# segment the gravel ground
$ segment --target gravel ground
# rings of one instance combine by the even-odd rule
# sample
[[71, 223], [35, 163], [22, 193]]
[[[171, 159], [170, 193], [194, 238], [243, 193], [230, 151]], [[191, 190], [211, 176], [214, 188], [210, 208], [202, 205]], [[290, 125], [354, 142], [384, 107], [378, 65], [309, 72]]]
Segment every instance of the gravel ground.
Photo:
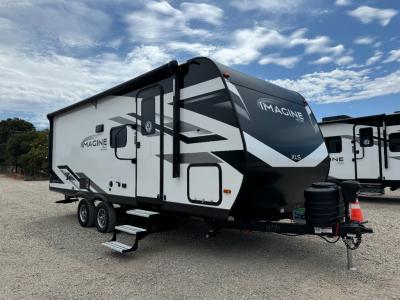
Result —
[[206, 228], [200, 220], [190, 219], [182, 226], [175, 230], [153, 234], [142, 241], [137, 252], [121, 256], [101, 246], [101, 242], [109, 239], [110, 235], [102, 235], [92, 228], [81, 228], [76, 219], [76, 204], [60, 205], [53, 202], [61, 199], [61, 195], [48, 191], [48, 182], [29, 182], [0, 177], [0, 254], [0, 299], [7, 299], [121, 299], [222, 299], [309, 298], [313, 299], [328, 298], [379, 298], [400, 299], [400, 200], [361, 202], [364, 213], [375, 233], [365, 238], [359, 250], [355, 252], [354, 259], [359, 271], [351, 272], [346, 270], [346, 253], [343, 243], [331, 245], [316, 237], [290, 237], [278, 235], [225, 230], [214, 239], [204, 239]]

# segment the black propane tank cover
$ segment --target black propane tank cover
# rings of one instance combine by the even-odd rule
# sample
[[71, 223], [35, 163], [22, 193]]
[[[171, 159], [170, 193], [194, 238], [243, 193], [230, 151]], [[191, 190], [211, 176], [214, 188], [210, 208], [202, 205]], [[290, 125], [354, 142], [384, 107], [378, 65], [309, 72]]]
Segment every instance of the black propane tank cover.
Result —
[[341, 209], [339, 203], [339, 188], [336, 186], [330, 187], [318, 188], [312, 187], [308, 188], [304, 191], [305, 201], [305, 212], [306, 224], [308, 225], [320, 227], [328, 227], [340, 222]]

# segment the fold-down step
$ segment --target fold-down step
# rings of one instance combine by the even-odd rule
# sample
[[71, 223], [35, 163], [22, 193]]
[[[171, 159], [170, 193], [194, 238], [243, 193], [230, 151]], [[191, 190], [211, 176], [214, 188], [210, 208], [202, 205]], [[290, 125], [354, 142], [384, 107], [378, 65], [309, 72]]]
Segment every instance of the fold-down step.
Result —
[[157, 212], [145, 210], [139, 209], [134, 209], [126, 211], [126, 214], [137, 216], [148, 218], [153, 215], [158, 215], [159, 213]]
[[115, 230], [123, 232], [130, 234], [135, 235], [140, 232], [146, 232], [147, 230], [143, 228], [137, 227], [130, 225], [122, 225], [118, 226], [115, 226]]
[[132, 247], [125, 244], [121, 243], [117, 241], [109, 241], [107, 242], [102, 243], [102, 245], [120, 253], [124, 253], [123, 252], [128, 250]]

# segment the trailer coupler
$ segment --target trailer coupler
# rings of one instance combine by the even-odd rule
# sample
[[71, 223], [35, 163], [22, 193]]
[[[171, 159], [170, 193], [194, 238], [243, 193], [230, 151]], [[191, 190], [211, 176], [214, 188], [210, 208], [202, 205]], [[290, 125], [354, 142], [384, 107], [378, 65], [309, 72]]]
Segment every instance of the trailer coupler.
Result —
[[356, 250], [360, 245], [362, 241], [362, 235], [364, 234], [373, 233], [372, 229], [367, 227], [363, 224], [358, 222], [353, 222], [351, 223], [345, 223], [341, 224], [340, 229], [340, 235], [345, 245], [348, 250]]

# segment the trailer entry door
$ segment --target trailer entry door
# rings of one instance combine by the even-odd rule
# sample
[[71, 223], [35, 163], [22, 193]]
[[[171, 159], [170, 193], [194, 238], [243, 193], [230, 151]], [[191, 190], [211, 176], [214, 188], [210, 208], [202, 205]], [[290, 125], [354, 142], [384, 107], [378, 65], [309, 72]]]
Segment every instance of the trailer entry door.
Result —
[[152, 96], [154, 97], [138, 98], [137, 101], [137, 144], [137, 159], [136, 194], [137, 200], [147, 202], [158, 202], [161, 200], [162, 190], [161, 176], [162, 156], [162, 144], [161, 139], [163, 138], [160, 132], [163, 117], [162, 112], [160, 98], [159, 96]]
[[[390, 181], [392, 185], [400, 185], [400, 172], [399, 174], [400, 166], [400, 134], [399, 130], [400, 128], [397, 124], [396, 126], [388, 126], [386, 135], [387, 143], [387, 169], [385, 166], [383, 169], [383, 176], [386, 181]], [[383, 156], [384, 159], [384, 155]]]
[[[355, 169], [356, 176], [356, 180], [372, 181], [381, 180], [382, 168], [382, 161], [380, 155], [380, 151], [379, 146], [381, 145], [380, 138], [381, 134], [380, 127], [374, 126], [355, 125], [354, 130], [356, 142], [353, 147], [353, 158]], [[356, 152], [354, 156], [354, 151]]]

